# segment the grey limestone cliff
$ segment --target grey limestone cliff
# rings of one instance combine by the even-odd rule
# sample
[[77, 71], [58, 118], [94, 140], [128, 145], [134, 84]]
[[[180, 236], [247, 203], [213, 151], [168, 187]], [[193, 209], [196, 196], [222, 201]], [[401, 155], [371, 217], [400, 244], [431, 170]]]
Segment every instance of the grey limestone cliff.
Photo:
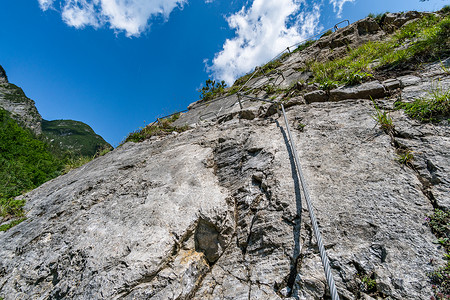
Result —
[[41, 126], [42, 118], [35, 105], [35, 102], [27, 97], [21, 88], [13, 84], [9, 83], [6, 73], [0, 65], [0, 107], [10, 112], [12, 117], [19, 122], [19, 124], [32, 130], [36, 134], [42, 134]]

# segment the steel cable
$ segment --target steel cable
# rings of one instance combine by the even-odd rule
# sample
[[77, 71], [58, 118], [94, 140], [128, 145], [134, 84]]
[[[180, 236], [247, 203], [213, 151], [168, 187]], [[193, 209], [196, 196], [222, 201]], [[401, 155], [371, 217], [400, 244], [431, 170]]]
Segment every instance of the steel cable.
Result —
[[293, 153], [297, 171], [298, 176], [300, 180], [303, 192], [306, 202], [312, 224], [313, 230], [316, 237], [317, 242], [319, 249], [320, 255], [324, 269], [331, 296], [333, 300], [339, 300], [339, 296], [337, 291], [327, 255], [323, 243], [321, 235], [313, 209], [305, 178], [304, 178], [298, 156], [295, 145], [293, 140], [283, 104], [281, 104], [282, 111], [284, 118], [285, 123], [291, 146], [291, 149]]

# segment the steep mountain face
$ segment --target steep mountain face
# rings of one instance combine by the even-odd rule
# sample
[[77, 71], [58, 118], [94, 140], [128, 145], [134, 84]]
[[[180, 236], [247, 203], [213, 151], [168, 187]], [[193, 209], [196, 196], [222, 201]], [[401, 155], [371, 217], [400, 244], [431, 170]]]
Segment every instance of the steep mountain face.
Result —
[[[235, 94], [206, 102], [196, 102], [172, 124], [190, 126], [189, 130], [154, 137], [140, 143], [130, 142], [101, 157], [24, 195], [27, 220], [0, 235], [0, 298], [149, 299], [329, 299], [329, 293], [309, 215], [302, 192], [283, 116], [277, 113], [276, 105], [262, 101], [242, 101], [242, 109]], [[409, 102], [424, 96], [437, 87], [444, 89], [450, 87], [450, 58], [423, 64], [418, 69], [384, 70], [359, 84], [321, 90], [318, 84], [308, 84], [314, 74], [305, 68], [309, 59], [362, 44], [360, 39], [377, 40], [391, 32], [395, 23], [398, 28], [420, 13], [388, 15], [382, 23], [369, 18], [346, 27], [283, 59], [281, 63], [263, 76], [258, 75], [249, 82], [250, 96], [276, 100], [283, 99], [295, 146], [298, 152], [336, 284], [341, 299], [429, 299], [433, 292], [429, 274], [445, 264], [443, 247], [435, 243], [436, 239], [425, 219], [435, 208], [450, 209], [450, 128], [447, 120], [433, 123], [422, 123], [409, 117], [403, 110], [394, 108], [399, 100]], [[396, 130], [381, 127], [375, 116], [387, 110]], [[407, 148], [415, 158], [400, 164], [397, 155]], [[278, 95], [265, 85], [275, 83], [279, 87], [289, 87]], [[343, 36], [349, 41], [345, 46], [333, 47]]]
[[67, 151], [76, 156], [94, 156], [99, 149], [108, 148], [113, 148], [103, 138], [95, 133], [90, 126], [82, 122], [70, 120], [57, 120], [51, 121], [43, 120], [36, 107], [35, 102], [27, 97], [21, 88], [13, 84], [9, 83], [4, 69], [0, 65], [0, 107], [10, 112], [12, 117], [23, 127], [31, 129], [34, 134], [39, 135], [43, 135], [51, 146], [58, 149], [58, 152]]
[[22, 89], [13, 84], [9, 83], [4, 69], [0, 65], [0, 107], [10, 112], [11, 112], [13, 118], [18, 121], [18, 123], [24, 127], [30, 128], [36, 135], [42, 134], [41, 126], [42, 118], [35, 106], [35, 102], [27, 97], [26, 96]]

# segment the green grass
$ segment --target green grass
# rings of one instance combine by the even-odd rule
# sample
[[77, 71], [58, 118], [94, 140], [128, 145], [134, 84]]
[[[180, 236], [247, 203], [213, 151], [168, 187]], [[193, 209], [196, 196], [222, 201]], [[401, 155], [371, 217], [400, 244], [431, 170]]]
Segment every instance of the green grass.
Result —
[[441, 210], [439, 209], [435, 209], [434, 213], [428, 216], [426, 220], [432, 231], [438, 239], [436, 242], [437, 243], [443, 246], [446, 251], [445, 257], [447, 261], [446, 265], [437, 269], [431, 273], [429, 275], [433, 283], [434, 299], [449, 299], [450, 295], [450, 212]]
[[412, 151], [405, 149], [407, 150], [399, 150], [397, 154], [397, 161], [401, 164], [408, 165], [414, 160], [414, 156], [412, 152]]
[[331, 30], [332, 29], [328, 30], [324, 33], [322, 34], [320, 38], [322, 38], [330, 35], [334, 32]]
[[[11, 221], [11, 222], [0, 226], [0, 232], [5, 231], [6, 231], [11, 228], [17, 225], [26, 220], [26, 218], [22, 218]], [[0, 298], [0, 299], [4, 299], [2, 298]]]
[[260, 68], [263, 73], [267, 73], [270, 72], [274, 70], [282, 65], [282, 62], [279, 60], [274, 60], [269, 62]]
[[367, 276], [365, 276], [360, 280], [362, 281], [364, 285], [364, 289], [365, 291], [370, 293], [371, 292], [375, 292], [376, 290], [376, 280]]
[[[450, 33], [450, 16], [440, 17], [433, 15], [427, 15], [420, 19], [410, 23], [404, 26], [390, 37], [383, 41], [370, 41], [355, 49], [350, 49], [347, 55], [338, 59], [321, 62], [312, 61], [307, 64], [314, 75], [315, 81], [319, 83], [330, 80], [343, 84], [348, 85], [361, 82], [371, 78], [374, 71], [385, 69], [389, 69], [402, 66], [408, 63], [418, 65], [424, 62], [437, 60], [440, 57], [445, 57], [450, 55], [449, 33]], [[379, 61], [378, 65], [370, 66], [375, 60]]]
[[427, 97], [417, 99], [412, 102], [408, 103], [404, 102], [396, 102], [394, 106], [398, 109], [404, 109], [405, 112], [409, 117], [420, 120], [422, 122], [436, 122], [441, 120], [450, 118], [450, 90], [444, 92], [441, 88], [437, 88], [430, 92]]
[[125, 140], [121, 144], [131, 141], [132, 142], [141, 142], [150, 138], [153, 136], [164, 135], [174, 132], [182, 132], [188, 129], [188, 126], [178, 127], [172, 125], [173, 122], [179, 118], [180, 114], [179, 113], [171, 116], [171, 117], [164, 119], [159, 119], [158, 123], [154, 125], [149, 125], [141, 129], [136, 131], [129, 134]]
[[315, 40], [311, 40], [307, 41], [299, 45], [293, 52], [293, 53], [302, 51], [316, 42]]
[[372, 117], [377, 123], [384, 132], [389, 134], [393, 132], [394, 128], [394, 125], [389, 113], [385, 111], [381, 111], [376, 104], [374, 100], [373, 102], [375, 110], [375, 114], [372, 115]]

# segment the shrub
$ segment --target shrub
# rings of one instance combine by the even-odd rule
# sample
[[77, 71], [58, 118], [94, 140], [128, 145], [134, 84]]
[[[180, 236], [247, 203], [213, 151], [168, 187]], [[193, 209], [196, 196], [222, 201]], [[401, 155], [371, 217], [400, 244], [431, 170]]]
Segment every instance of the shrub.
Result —
[[22, 200], [15, 200], [14, 198], [27, 191], [32, 189], [53, 178], [61, 174], [63, 166], [63, 161], [59, 159], [49, 152], [47, 144], [37, 139], [32, 132], [22, 128], [12, 119], [7, 111], [0, 109], [0, 222], [10, 219], [18, 218], [23, 216], [23, 206], [25, 202]]
[[381, 25], [387, 13], [386, 11], [385, 13], [381, 13], [376, 15], [372, 13], [369, 14], [368, 17], [372, 18], [380, 25]]
[[200, 93], [200, 98], [203, 100], [210, 100], [214, 98], [223, 94], [226, 87], [226, 83], [223, 80], [219, 83], [214, 80], [209, 79], [205, 81], [205, 86], [198, 90]]

